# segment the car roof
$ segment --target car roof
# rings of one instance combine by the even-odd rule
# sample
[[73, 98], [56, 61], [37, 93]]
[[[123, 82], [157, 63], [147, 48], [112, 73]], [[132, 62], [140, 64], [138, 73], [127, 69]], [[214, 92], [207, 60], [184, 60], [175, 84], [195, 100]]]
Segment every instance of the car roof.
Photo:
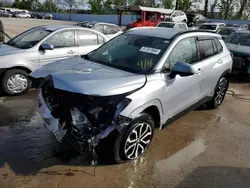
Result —
[[250, 30], [236, 30], [235, 33], [243, 33], [250, 34]]
[[203, 25], [215, 25], [224, 24], [226, 23], [215, 22], [211, 22], [209, 23], [203, 23]]
[[219, 35], [211, 31], [201, 30], [176, 30], [168, 28], [160, 27], [141, 27], [137, 28], [134, 28], [127, 31], [124, 33], [139, 35], [147, 36], [152, 37], [157, 37], [171, 40], [183, 34], [190, 33], [197, 33], [197, 32], [210, 34], [211, 35], [220, 37]]
[[39, 27], [43, 27], [47, 30], [54, 31], [62, 29], [73, 28], [78, 28], [78, 27], [70, 25], [43, 25], [41, 26], [37, 26]]
[[126, 33], [138, 35], [141, 35], [153, 37], [157, 37], [161, 38], [170, 39], [176, 34], [179, 32], [177, 30], [169, 29], [168, 33], [167, 31], [166, 33], [166, 28], [158, 27], [139, 27], [141, 28], [137, 28], [131, 29], [127, 31], [126, 32]]

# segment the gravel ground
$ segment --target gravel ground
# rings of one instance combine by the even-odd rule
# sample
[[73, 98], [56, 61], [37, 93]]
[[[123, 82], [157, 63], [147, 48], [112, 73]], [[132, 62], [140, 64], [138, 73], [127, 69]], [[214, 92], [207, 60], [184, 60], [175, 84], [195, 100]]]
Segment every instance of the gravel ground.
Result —
[[[0, 188], [65, 188], [106, 187], [125, 188], [150, 187], [204, 188], [220, 187], [231, 188], [250, 188], [250, 88], [249, 82], [238, 82], [237, 79], [232, 79], [230, 89], [222, 106], [215, 110], [197, 110], [189, 113], [162, 130], [156, 132], [155, 138], [148, 152], [139, 159], [134, 161], [119, 165], [106, 165], [101, 163], [94, 167], [89, 165], [87, 161], [77, 158], [70, 153], [66, 156], [58, 156], [55, 151], [56, 145], [54, 137], [44, 128], [42, 120], [35, 112], [35, 103], [36, 91], [31, 91], [24, 95], [15, 97], [0, 96]], [[14, 35], [36, 25], [49, 23], [54, 24], [70, 22], [64, 22], [45, 20], [31, 20], [8, 18], [3, 19], [6, 30]], [[233, 95], [232, 91], [240, 96]]]

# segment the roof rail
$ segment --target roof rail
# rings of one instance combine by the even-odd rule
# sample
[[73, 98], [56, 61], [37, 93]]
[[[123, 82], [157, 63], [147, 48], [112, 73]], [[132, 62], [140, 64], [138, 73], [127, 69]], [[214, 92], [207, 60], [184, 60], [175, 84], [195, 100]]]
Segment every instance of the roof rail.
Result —
[[193, 30], [184, 30], [177, 33], [173, 36], [171, 37], [171, 41], [172, 40], [184, 34], [191, 33], [201, 32], [205, 33], [203, 32], [207, 33], [218, 34], [216, 32], [212, 31], [197, 29]]

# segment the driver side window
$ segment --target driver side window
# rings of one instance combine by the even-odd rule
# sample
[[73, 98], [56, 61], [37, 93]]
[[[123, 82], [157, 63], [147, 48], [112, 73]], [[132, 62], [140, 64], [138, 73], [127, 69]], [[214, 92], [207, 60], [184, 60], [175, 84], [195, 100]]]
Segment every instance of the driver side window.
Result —
[[197, 62], [197, 55], [196, 40], [194, 37], [190, 37], [182, 40], [178, 42], [169, 55], [167, 61], [165, 65], [165, 67], [170, 69], [171, 70], [174, 65], [178, 62], [182, 62], [190, 64], [195, 64], [193, 63]]
[[45, 41], [44, 43], [51, 44], [55, 47], [53, 48], [59, 48], [70, 47], [74, 47], [75, 45], [75, 34], [74, 30], [68, 30], [64, 31], [58, 32], [54, 34]]

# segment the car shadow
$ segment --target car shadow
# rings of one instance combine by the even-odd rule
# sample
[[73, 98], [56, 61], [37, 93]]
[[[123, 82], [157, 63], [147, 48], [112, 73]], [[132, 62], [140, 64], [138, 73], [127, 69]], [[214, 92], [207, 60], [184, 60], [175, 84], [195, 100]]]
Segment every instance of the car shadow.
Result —
[[227, 167], [223, 166], [209, 166], [207, 167], [202, 167], [198, 168], [195, 170], [184, 179], [180, 184], [175, 187], [178, 188], [201, 188], [199, 187], [206, 188], [218, 187], [223, 188], [249, 188], [250, 182], [250, 169], [248, 168]]

